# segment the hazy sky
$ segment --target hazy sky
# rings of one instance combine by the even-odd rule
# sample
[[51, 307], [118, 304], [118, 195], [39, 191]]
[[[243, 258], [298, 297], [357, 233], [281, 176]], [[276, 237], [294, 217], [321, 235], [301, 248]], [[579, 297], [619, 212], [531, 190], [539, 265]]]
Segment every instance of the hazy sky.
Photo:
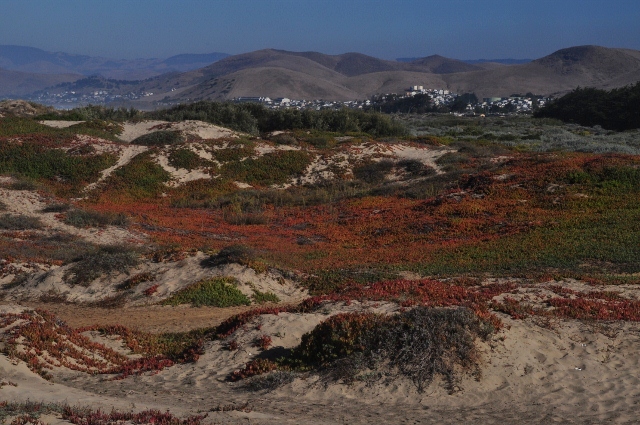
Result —
[[0, 43], [31, 46], [46, 50], [118, 58], [166, 57], [177, 54], [221, 52], [236, 54], [267, 48], [335, 54], [355, 51], [382, 58], [417, 57], [439, 54], [458, 59], [499, 58], [537, 58], [564, 47], [589, 44], [640, 49], [640, 0], [315, 0], [0, 0]]

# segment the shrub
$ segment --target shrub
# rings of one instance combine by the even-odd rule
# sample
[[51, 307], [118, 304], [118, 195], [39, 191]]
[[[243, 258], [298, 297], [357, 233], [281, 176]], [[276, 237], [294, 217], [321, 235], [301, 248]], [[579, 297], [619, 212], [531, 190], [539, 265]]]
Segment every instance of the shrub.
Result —
[[435, 174], [435, 170], [431, 167], [424, 164], [418, 160], [409, 159], [406, 159], [398, 161], [397, 165], [403, 168], [409, 175], [414, 177], [425, 176]]
[[297, 140], [293, 135], [285, 133], [281, 134], [279, 134], [271, 138], [271, 140], [275, 143], [284, 145], [295, 146], [299, 145], [298, 141]]
[[354, 168], [353, 173], [356, 178], [370, 184], [378, 184], [385, 180], [386, 175], [393, 169], [393, 162], [389, 160], [382, 160], [377, 162], [373, 161]]
[[194, 306], [205, 306], [226, 307], [244, 305], [250, 305], [250, 301], [236, 286], [237, 282], [234, 278], [226, 277], [218, 278], [206, 279], [192, 285], [178, 292], [161, 303], [164, 305], [170, 305], [191, 304]]
[[44, 227], [42, 223], [38, 218], [22, 215], [3, 214], [0, 218], [0, 229], [11, 230], [24, 230], [39, 229]]
[[112, 275], [122, 273], [128, 274], [130, 269], [137, 266], [140, 261], [139, 253], [133, 249], [121, 246], [102, 246], [96, 251], [88, 253], [80, 257], [69, 269], [65, 275], [65, 279], [72, 285], [78, 285], [87, 286], [94, 280], [103, 275]]
[[436, 375], [442, 376], [450, 392], [454, 392], [460, 371], [469, 372], [477, 376], [480, 372], [479, 365], [479, 354], [475, 345], [476, 337], [487, 338], [493, 330], [478, 318], [472, 311], [465, 308], [452, 309], [418, 307], [394, 316], [386, 316], [369, 313], [350, 313], [333, 316], [302, 337], [301, 344], [293, 351], [293, 358], [308, 364], [327, 368], [325, 374], [330, 379], [355, 380], [361, 372], [385, 363], [388, 376], [403, 376], [412, 380], [419, 391], [423, 391], [432, 381]]
[[108, 225], [120, 226], [124, 226], [128, 225], [128, 219], [126, 215], [122, 213], [115, 214], [113, 213], [103, 213], [95, 211], [73, 210], [67, 213], [64, 221], [66, 224], [81, 228], [86, 227], [104, 227]]
[[255, 251], [251, 248], [243, 245], [239, 245], [235, 244], [224, 248], [215, 255], [210, 256], [209, 258], [202, 261], [201, 265], [204, 267], [214, 267], [232, 263], [236, 263], [244, 265], [248, 265], [254, 261], [256, 257]]
[[4, 211], [7, 210], [7, 204], [2, 201], [0, 201], [0, 211]]
[[148, 146], [158, 146], [173, 145], [182, 143], [184, 139], [180, 133], [178, 132], [166, 130], [160, 130], [137, 137], [130, 143], [139, 145]]
[[46, 206], [40, 211], [43, 213], [61, 213], [66, 212], [72, 207], [68, 204], [64, 203], [54, 203]]

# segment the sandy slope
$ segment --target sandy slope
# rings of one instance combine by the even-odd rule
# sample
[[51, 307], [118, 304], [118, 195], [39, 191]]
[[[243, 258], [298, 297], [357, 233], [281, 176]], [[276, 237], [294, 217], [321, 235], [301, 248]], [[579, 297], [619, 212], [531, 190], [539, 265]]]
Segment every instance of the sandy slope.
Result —
[[[508, 327], [482, 348], [484, 353], [483, 376], [478, 382], [469, 377], [463, 380], [457, 393], [449, 395], [438, 381], [420, 395], [409, 382], [382, 383], [371, 386], [332, 384], [326, 387], [311, 376], [297, 380], [271, 393], [255, 393], [240, 389], [241, 384], [225, 382], [226, 375], [258, 353], [249, 342], [259, 334], [272, 334], [275, 346], [286, 348], [297, 344], [301, 335], [329, 315], [342, 311], [367, 308], [356, 303], [350, 306], [330, 305], [317, 313], [268, 315], [262, 316], [230, 337], [241, 343], [241, 350], [232, 352], [222, 349], [220, 341], [209, 343], [198, 363], [174, 366], [155, 375], [131, 377], [121, 381], [106, 381], [100, 377], [61, 371], [54, 372], [54, 385], [30, 373], [23, 364], [13, 364], [0, 355], [0, 375], [18, 385], [0, 388], [0, 400], [37, 400], [80, 403], [121, 409], [157, 407], [181, 414], [204, 412], [221, 405], [250, 403], [251, 412], [212, 413], [208, 420], [217, 423], [301, 424], [433, 423], [635, 423], [637, 406], [640, 401], [640, 356], [637, 349], [640, 338], [640, 325], [617, 323], [598, 328], [572, 321], [555, 324], [552, 330], [527, 322], [503, 318]], [[382, 305], [376, 308], [388, 311], [394, 307]], [[2, 307], [5, 311], [16, 307]]]

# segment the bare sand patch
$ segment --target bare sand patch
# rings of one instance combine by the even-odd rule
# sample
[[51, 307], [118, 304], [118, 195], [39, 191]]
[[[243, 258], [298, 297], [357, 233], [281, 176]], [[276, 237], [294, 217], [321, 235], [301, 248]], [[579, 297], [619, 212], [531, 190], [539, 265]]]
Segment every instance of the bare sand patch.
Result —
[[86, 121], [75, 121], [53, 120], [43, 120], [45, 121], [40, 121], [41, 124], [46, 125], [50, 127], [57, 128], [66, 128], [76, 124], [80, 124]]

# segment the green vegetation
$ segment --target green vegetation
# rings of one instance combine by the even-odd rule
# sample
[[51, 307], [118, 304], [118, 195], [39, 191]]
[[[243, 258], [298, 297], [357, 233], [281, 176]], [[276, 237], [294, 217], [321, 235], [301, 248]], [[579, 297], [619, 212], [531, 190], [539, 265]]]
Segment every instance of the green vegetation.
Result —
[[144, 152], [136, 156], [126, 165], [115, 170], [113, 174], [105, 181], [105, 186], [111, 190], [121, 191], [135, 198], [150, 198], [158, 196], [167, 189], [164, 183], [168, 182], [171, 178], [170, 174], [152, 160], [150, 152]]
[[265, 154], [257, 158], [248, 158], [243, 161], [228, 162], [221, 167], [221, 174], [227, 178], [244, 182], [251, 184], [256, 184], [266, 186], [285, 183], [294, 177], [303, 173], [311, 162], [311, 157], [308, 153], [301, 151], [278, 151]]
[[258, 104], [239, 104], [202, 101], [189, 104], [179, 105], [169, 109], [151, 112], [146, 115], [151, 118], [171, 121], [194, 120], [199, 120], [226, 127], [239, 131], [251, 134], [265, 133], [274, 131], [304, 129], [337, 132], [341, 133], [354, 132], [363, 132], [375, 136], [394, 136], [403, 135], [407, 133], [402, 125], [389, 117], [378, 113], [347, 109], [314, 111], [308, 110], [301, 111], [293, 109], [272, 110]]
[[577, 123], [584, 126], [592, 126], [599, 125], [606, 129], [621, 131], [640, 128], [640, 81], [634, 85], [615, 89], [609, 91], [592, 88], [578, 88], [538, 110], [533, 116], [543, 118], [553, 118], [568, 122]]
[[279, 297], [275, 294], [271, 292], [262, 292], [256, 289], [253, 289], [254, 294], [253, 297], [254, 302], [258, 304], [269, 303], [276, 303], [280, 302], [280, 301]]
[[116, 108], [97, 105], [88, 105], [64, 111], [57, 111], [36, 117], [35, 120], [55, 120], [78, 121], [85, 121], [98, 120], [122, 122], [125, 121], [134, 121], [144, 119], [144, 112], [132, 108], [128, 109], [124, 108]]
[[[55, 141], [59, 142], [70, 139], [77, 134], [82, 134], [102, 138], [109, 140], [117, 140], [117, 136], [122, 132], [122, 128], [121, 124], [111, 121], [95, 119], [76, 124], [66, 128], [54, 128], [40, 123], [35, 119], [11, 116], [11, 117], [0, 118], [0, 137], [10, 137], [24, 135], [36, 135], [53, 137]], [[59, 117], [51, 119], [61, 119]]]
[[202, 158], [198, 154], [191, 150], [187, 148], [178, 148], [170, 151], [168, 158], [169, 163], [173, 168], [192, 170], [196, 168], [207, 166], [211, 166], [214, 164]]
[[170, 305], [191, 304], [194, 306], [204, 306], [227, 307], [243, 305], [250, 305], [250, 300], [240, 291], [235, 287], [238, 283], [234, 278], [226, 277], [205, 279], [182, 290], [162, 302], [163, 305]]
[[58, 184], [62, 183], [70, 185], [73, 190], [78, 190], [84, 184], [97, 180], [101, 171], [115, 164], [116, 158], [110, 154], [105, 154], [85, 156], [77, 156], [61, 149], [52, 148], [36, 141], [19, 143], [8, 142], [0, 144], [0, 173], [13, 173], [30, 179], [54, 181]]

